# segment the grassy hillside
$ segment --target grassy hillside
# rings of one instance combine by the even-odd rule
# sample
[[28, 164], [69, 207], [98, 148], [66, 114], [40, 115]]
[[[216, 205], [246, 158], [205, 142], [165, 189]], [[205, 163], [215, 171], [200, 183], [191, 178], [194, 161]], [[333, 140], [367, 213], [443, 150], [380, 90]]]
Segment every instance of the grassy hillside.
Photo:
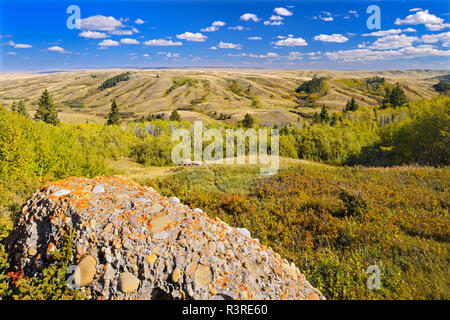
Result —
[[[0, 75], [0, 103], [8, 107], [16, 100], [23, 99], [27, 107], [33, 112], [40, 94], [45, 87], [52, 93], [59, 108], [61, 121], [68, 123], [82, 123], [87, 122], [104, 123], [112, 98], [116, 99], [125, 119], [129, 120], [138, 119], [151, 113], [167, 113], [180, 107], [182, 119], [212, 121], [217, 120], [221, 113], [226, 114], [226, 123], [235, 123], [243, 118], [248, 112], [263, 123], [273, 124], [288, 123], [296, 120], [298, 115], [288, 111], [296, 111], [307, 115], [318, 111], [313, 108], [300, 106], [296, 103], [297, 97], [295, 90], [300, 84], [316, 75], [327, 79], [327, 91], [314, 102], [318, 105], [326, 104], [330, 111], [340, 111], [353, 96], [361, 106], [379, 104], [381, 97], [352, 84], [356, 81], [362, 81], [367, 78], [375, 76], [385, 77], [388, 83], [400, 82], [405, 88], [408, 98], [413, 101], [431, 97], [438, 94], [431, 86], [439, 81], [433, 77], [446, 74], [448, 72], [432, 71], [364, 71], [360, 72], [328, 71], [299, 71], [234, 69], [203, 69], [187, 70], [97, 70], [43, 74]], [[126, 71], [131, 73], [118, 81], [114, 80]]]
[[[415, 167], [376, 168], [372, 169], [336, 167], [311, 163], [303, 163], [284, 168], [275, 177], [260, 179], [258, 166], [215, 166], [199, 169], [185, 169], [167, 178], [140, 179], [143, 183], [152, 186], [167, 196], [176, 196], [191, 206], [203, 208], [210, 216], [216, 216], [232, 225], [246, 228], [265, 245], [269, 246], [296, 264], [305, 274], [308, 280], [330, 299], [450, 299], [450, 282], [447, 276], [450, 269], [450, 236], [449, 207], [450, 173], [448, 169], [421, 168]], [[374, 263], [381, 268], [381, 290], [369, 290], [366, 285], [367, 277], [365, 270]]]

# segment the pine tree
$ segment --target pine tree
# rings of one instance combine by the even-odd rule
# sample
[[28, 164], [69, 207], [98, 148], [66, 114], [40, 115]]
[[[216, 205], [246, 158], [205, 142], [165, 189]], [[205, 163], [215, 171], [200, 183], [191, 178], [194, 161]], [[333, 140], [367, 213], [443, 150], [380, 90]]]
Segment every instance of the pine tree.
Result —
[[319, 115], [320, 122], [324, 122], [325, 123], [329, 122], [329, 115], [327, 109], [325, 105], [323, 105], [321, 111]]
[[174, 110], [171, 114], [169, 118], [170, 121], [181, 121], [181, 118], [178, 112], [176, 111], [178, 110]]
[[353, 98], [349, 101], [347, 103], [343, 111], [345, 112], [350, 111], [356, 111], [359, 107], [359, 106], [354, 97], [351, 97]]
[[110, 112], [109, 112], [107, 121], [107, 125], [119, 125], [121, 121], [120, 116], [119, 109], [118, 107], [115, 99], [113, 99], [111, 106]]
[[23, 100], [20, 100], [17, 107], [17, 110], [16, 110], [18, 113], [27, 117], [29, 117], [29, 115], [26, 108], [24, 103]]
[[254, 119], [253, 118], [250, 114], [246, 114], [242, 123], [245, 128], [252, 128], [254, 123]]
[[12, 111], [10, 112], [16, 112], [17, 110], [17, 106], [15, 101], [13, 101], [13, 103], [10, 110]]
[[45, 89], [42, 94], [38, 102], [38, 108], [35, 114], [35, 119], [44, 121], [44, 122], [55, 125], [59, 124], [56, 107], [55, 108], [51, 94], [47, 91], [49, 90]]
[[403, 89], [398, 82], [390, 94], [389, 102], [390, 102], [392, 106], [396, 107], [401, 106], [406, 103], [408, 102], [406, 95]]

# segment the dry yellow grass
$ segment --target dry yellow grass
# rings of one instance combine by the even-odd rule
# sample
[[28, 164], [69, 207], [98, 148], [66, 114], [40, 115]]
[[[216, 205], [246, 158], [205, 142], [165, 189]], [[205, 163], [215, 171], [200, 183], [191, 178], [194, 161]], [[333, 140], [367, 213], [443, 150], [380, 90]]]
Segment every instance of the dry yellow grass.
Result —
[[[232, 124], [242, 119], [248, 112], [265, 124], [277, 124], [295, 121], [299, 116], [291, 112], [297, 105], [294, 101], [293, 92], [299, 84], [315, 75], [328, 77], [327, 82], [329, 86], [327, 95], [317, 100], [318, 104], [325, 104], [332, 110], [340, 110], [351, 97], [355, 97], [361, 105], [376, 104], [376, 100], [366, 93], [344, 85], [337, 79], [362, 79], [373, 76], [383, 76], [391, 83], [398, 82], [408, 86], [407, 95], [409, 99], [416, 100], [437, 95], [431, 86], [438, 81], [432, 78], [449, 72], [447, 71], [416, 70], [404, 71], [346, 71], [294, 70], [221, 69], [115, 70], [89, 70], [73, 72], [61, 72], [49, 74], [0, 74], [0, 103], [8, 107], [15, 100], [24, 99], [27, 106], [33, 114], [40, 94], [46, 88], [51, 92], [59, 108], [62, 121], [72, 123], [87, 122], [85, 121], [103, 123], [109, 110], [112, 98], [116, 98], [121, 112], [125, 113], [125, 120], [132, 120], [153, 113], [163, 113], [167, 115], [173, 110], [178, 108], [191, 109], [180, 111], [182, 119], [190, 121], [197, 120], [212, 121], [223, 113], [231, 118], [224, 121]], [[114, 87], [101, 91], [97, 89], [106, 79], [125, 71], [131, 71], [130, 80], [119, 83]], [[176, 80], [184, 79], [187, 83], [168, 91]], [[235, 80], [241, 91], [236, 93], [230, 90], [230, 85]], [[299, 108], [295, 110], [305, 113], [317, 112], [314, 108]], [[69, 109], [68, 105], [75, 102], [83, 107]], [[253, 97], [257, 98], [256, 106]]]

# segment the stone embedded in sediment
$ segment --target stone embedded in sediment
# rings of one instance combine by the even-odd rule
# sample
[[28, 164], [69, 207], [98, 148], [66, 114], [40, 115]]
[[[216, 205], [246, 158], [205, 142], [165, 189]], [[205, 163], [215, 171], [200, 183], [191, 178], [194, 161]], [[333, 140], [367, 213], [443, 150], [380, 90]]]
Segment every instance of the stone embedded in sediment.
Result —
[[161, 196], [151, 188], [141, 186], [123, 177], [115, 176], [108, 178], [71, 178], [46, 184], [32, 195], [23, 207], [17, 225], [8, 240], [8, 249], [15, 261], [15, 269], [24, 271], [27, 276], [39, 275], [45, 267], [56, 263], [54, 256], [60, 249], [69, 228], [75, 231], [72, 265], [76, 266], [75, 282], [93, 299], [151, 299], [157, 297], [196, 299], [323, 299], [323, 295], [308, 283], [297, 267], [254, 239], [246, 229], [234, 228], [217, 218], [211, 219], [202, 210], [189, 208], [176, 197], [168, 198]]

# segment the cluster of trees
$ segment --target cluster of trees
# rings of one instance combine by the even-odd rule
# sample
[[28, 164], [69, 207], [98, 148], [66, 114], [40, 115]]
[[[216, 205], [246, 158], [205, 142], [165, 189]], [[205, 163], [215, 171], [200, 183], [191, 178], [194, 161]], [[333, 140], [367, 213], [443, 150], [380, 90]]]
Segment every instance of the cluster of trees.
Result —
[[298, 93], [303, 92], [310, 94], [321, 92], [325, 89], [325, 77], [320, 77], [314, 76], [311, 80], [303, 82], [295, 91]]
[[392, 90], [388, 86], [385, 90], [385, 95], [382, 103], [382, 107], [384, 108], [393, 107], [397, 107], [402, 106], [408, 102], [406, 95], [403, 89], [400, 85], [398, 82]]
[[446, 92], [450, 91], [450, 81], [446, 80], [439, 80], [439, 83], [438, 83], [434, 85], [433, 84], [433, 88], [437, 91], [443, 93], [448, 93]]
[[128, 81], [130, 78], [130, 72], [125, 72], [107, 79], [99, 86], [99, 90], [102, 90], [116, 86], [117, 84], [118, 83], [122, 81]]

